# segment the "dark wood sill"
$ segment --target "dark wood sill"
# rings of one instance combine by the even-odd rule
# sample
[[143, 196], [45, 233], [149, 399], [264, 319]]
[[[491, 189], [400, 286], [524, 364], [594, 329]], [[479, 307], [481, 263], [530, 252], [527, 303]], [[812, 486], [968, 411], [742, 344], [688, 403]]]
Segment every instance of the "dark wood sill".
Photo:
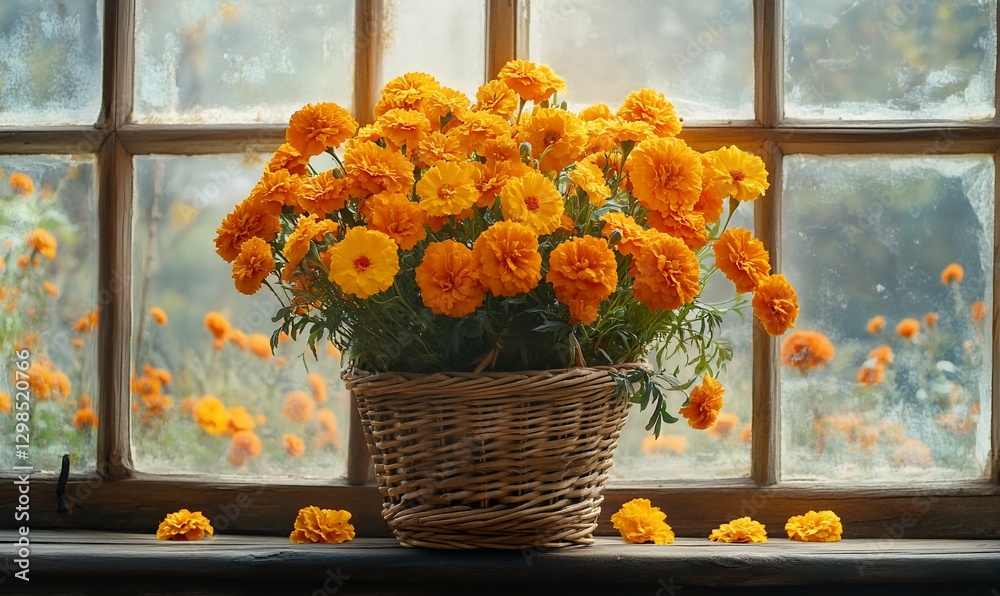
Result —
[[[715, 544], [703, 539], [681, 538], [672, 545], [628, 545], [615, 538], [598, 538], [596, 546], [572, 549], [464, 552], [401, 548], [391, 539], [361, 538], [342, 545], [297, 545], [278, 537], [220, 535], [199, 543], [162, 542], [149, 535], [78, 531], [31, 531], [30, 583], [0, 574], [0, 591], [6, 594], [36, 593], [167, 594], [331, 594], [335, 593], [394, 594], [510, 594], [547, 593], [690, 595], [719, 587], [742, 588], [745, 593], [800, 594], [805, 586], [812, 593], [842, 593], [846, 588], [855, 593], [937, 593], [947, 585], [948, 593], [977, 593], [987, 596], [1000, 596], [1000, 541], [966, 540], [849, 540], [826, 544], [802, 544], [779, 538], [757, 545]], [[12, 530], [1, 531], [0, 541], [9, 546], [18, 538]], [[11, 568], [10, 549], [4, 547], [5, 568]]]

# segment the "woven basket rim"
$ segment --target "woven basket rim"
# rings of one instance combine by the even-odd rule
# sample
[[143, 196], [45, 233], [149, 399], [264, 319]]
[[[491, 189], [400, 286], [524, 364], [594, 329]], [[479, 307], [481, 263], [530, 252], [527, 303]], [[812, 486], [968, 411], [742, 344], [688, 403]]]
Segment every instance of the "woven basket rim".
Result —
[[401, 378], [413, 381], [424, 381], [442, 379], [479, 379], [486, 378], [495, 379], [526, 378], [567, 374], [576, 372], [584, 374], [594, 371], [604, 370], [610, 372], [626, 369], [650, 369], [649, 364], [642, 362], [607, 365], [587, 366], [580, 367], [576, 366], [556, 369], [539, 369], [516, 371], [488, 371], [476, 372], [446, 371], [431, 373], [401, 372], [397, 371], [372, 372], [351, 366], [344, 369], [340, 376], [346, 381], [375, 381], [392, 378]]

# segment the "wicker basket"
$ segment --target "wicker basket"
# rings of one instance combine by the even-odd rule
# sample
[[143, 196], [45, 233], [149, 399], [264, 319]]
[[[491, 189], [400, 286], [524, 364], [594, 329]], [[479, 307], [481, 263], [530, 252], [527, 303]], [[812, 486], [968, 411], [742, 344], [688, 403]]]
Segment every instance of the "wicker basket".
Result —
[[419, 374], [346, 372], [346, 385], [357, 397], [362, 423], [384, 501], [383, 516], [402, 545], [450, 549], [493, 548], [546, 548], [592, 544], [614, 448], [625, 421], [629, 402], [616, 400], [616, 384], [608, 373], [625, 367], [586, 367], [536, 372]]

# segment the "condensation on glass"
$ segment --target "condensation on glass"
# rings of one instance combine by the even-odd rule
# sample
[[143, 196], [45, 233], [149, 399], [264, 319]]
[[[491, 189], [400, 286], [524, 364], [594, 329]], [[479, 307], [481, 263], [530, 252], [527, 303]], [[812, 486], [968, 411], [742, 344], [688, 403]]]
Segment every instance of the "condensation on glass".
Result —
[[[95, 463], [97, 427], [100, 416], [97, 405], [97, 329], [101, 294], [97, 288], [98, 265], [96, 169], [94, 156], [0, 155], [0, 354], [0, 434], [6, 447], [0, 451], [0, 470], [22, 465], [45, 471], [59, 470], [63, 454], [69, 454], [73, 471], [92, 469]], [[14, 369], [24, 360], [28, 369], [18, 376]], [[19, 403], [30, 403], [26, 410]], [[26, 443], [26, 449], [14, 447]]]
[[[990, 442], [992, 289], [994, 232], [994, 162], [990, 155], [930, 156], [825, 157], [798, 155], [784, 158], [782, 270], [798, 290], [801, 309], [795, 328], [782, 338], [781, 387], [782, 476], [786, 479], [880, 481], [979, 479], [988, 472]], [[815, 336], [802, 336], [802, 332], [817, 332], [829, 340], [832, 350]]]
[[461, 91], [473, 98], [478, 87], [485, 82], [486, 20], [486, 2], [463, 0], [386, 0], [383, 6], [381, 60], [379, 78], [380, 85], [407, 72], [424, 72], [433, 76], [444, 85]]
[[96, 0], [6, 0], [0, 3], [0, 125], [52, 125], [93, 124], [97, 120], [101, 104], [102, 78], [103, 2]]
[[354, 0], [318, 0], [274, 3], [266, 0], [186, 0], [166, 2], [159, 0], [136, 0], [136, 31], [134, 120], [143, 123], [221, 123], [286, 122], [292, 112], [309, 102], [331, 101], [352, 109], [354, 62]]
[[754, 79], [752, 2], [748, 0], [708, 0], [680, 3], [651, 0], [596, 0], [531, 0], [529, 7], [528, 44], [530, 59], [548, 64], [567, 81], [568, 91], [566, 99], [574, 111], [595, 103], [606, 103], [615, 109], [629, 92], [648, 86], [663, 93], [675, 104], [679, 116], [691, 120], [752, 120], [754, 116]]
[[993, 0], [961, 0], [953, 2], [921, 2], [909, 0], [874, 0], [859, 2], [852, 0], [790, 0], [784, 3], [785, 46], [784, 55], [785, 116], [795, 118], [816, 118], [838, 120], [923, 119], [981, 119], [994, 117], [997, 38], [997, 2]]
[[252, 297], [239, 294], [232, 283], [230, 265], [215, 254], [215, 230], [237, 202], [243, 201], [259, 178], [269, 156], [227, 154], [195, 157], [135, 157], [136, 206], [133, 242], [133, 327], [132, 440], [136, 468], [145, 472], [264, 476], [307, 476], [334, 478], [345, 474], [348, 413], [348, 396], [339, 379], [340, 357], [330, 345], [318, 345], [318, 361], [303, 343], [282, 340], [273, 356], [268, 342], [277, 325], [270, 320], [280, 307], [276, 297], [265, 288]]
[[[719, 339], [729, 342], [735, 354], [725, 371], [718, 372], [717, 377], [725, 388], [724, 406], [715, 424], [709, 430], [695, 430], [682, 418], [674, 424], [664, 424], [659, 438], [654, 438], [651, 430], [645, 430], [652, 410], [640, 411], [638, 406], [632, 407], [617, 448], [611, 473], [613, 479], [630, 480], [718, 479], [746, 477], [750, 474], [752, 390], [752, 360], [751, 317], [747, 308], [743, 322], [736, 313], [730, 313], [725, 319]], [[707, 285], [700, 300], [729, 307], [736, 294], [734, 285], [718, 272]], [[744, 204], [734, 215], [730, 227], [739, 226], [753, 231], [753, 210]], [[675, 415], [686, 397], [680, 393], [669, 394], [670, 411]], [[670, 362], [663, 368], [670, 370], [681, 362]], [[691, 375], [693, 367], [685, 367], [682, 374]], [[655, 367], [655, 357], [651, 354], [648, 361]]]

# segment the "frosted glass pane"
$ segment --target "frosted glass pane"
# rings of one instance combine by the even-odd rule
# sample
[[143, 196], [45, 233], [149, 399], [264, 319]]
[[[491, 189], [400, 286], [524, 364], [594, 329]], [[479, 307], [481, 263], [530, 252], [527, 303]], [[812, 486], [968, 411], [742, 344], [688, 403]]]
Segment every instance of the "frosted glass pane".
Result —
[[[0, 157], [0, 355], [0, 435], [6, 448], [0, 450], [0, 470], [9, 470], [14, 466], [31, 466], [36, 470], [59, 471], [63, 454], [70, 454], [72, 471], [94, 469], [97, 431], [100, 415], [97, 405], [97, 326], [99, 318], [97, 200], [94, 156], [27, 156], [5, 155]], [[14, 354], [27, 349], [27, 358]], [[24, 460], [17, 451], [28, 454]], [[16, 436], [26, 431], [27, 437]]]
[[484, 70], [486, 47], [485, 30], [485, 2], [481, 0], [387, 0], [384, 5], [384, 13], [382, 25], [383, 46], [380, 84], [405, 73], [416, 71], [431, 74], [443, 85], [460, 90], [473, 98], [478, 87], [484, 83]]
[[[832, 356], [815, 338], [788, 345], [781, 374], [783, 478], [867, 481], [937, 480], [982, 477], [988, 470], [991, 382], [994, 168], [991, 156], [972, 155], [948, 157], [829, 157], [795, 156], [784, 158], [783, 215], [783, 270], [798, 290], [801, 311], [795, 328], [783, 341], [795, 342], [794, 331], [816, 331], [828, 337], [834, 349]], [[953, 262], [962, 268], [961, 281], [952, 273], [942, 274]]]
[[195, 123], [262, 122], [286, 122], [292, 112], [309, 102], [332, 101], [350, 109], [352, 105], [354, 61], [354, 0], [318, 0], [275, 3], [267, 0], [138, 0], [136, 6], [135, 121], [147, 123], [168, 122]]
[[595, 103], [607, 103], [615, 110], [629, 92], [642, 87], [653, 88], [665, 94], [674, 104], [680, 117], [695, 120], [752, 119], [754, 75], [752, 2], [745, 0], [703, 0], [699, 2], [663, 2], [659, 0], [592, 0], [530, 0], [529, 59], [548, 64], [568, 82], [567, 100], [574, 111]]
[[790, 117], [855, 120], [876, 119], [967, 119], [988, 118], [994, 115], [997, 39], [997, 4], [995, 0], [962, 0], [951, 2], [919, 2], [911, 0], [790, 0], [785, 3], [785, 115]]
[[[251, 476], [310, 476], [330, 479], [343, 476], [346, 466], [348, 395], [340, 383], [340, 358], [321, 344], [317, 361], [303, 343], [285, 341], [272, 356], [267, 342], [277, 325], [270, 320], [280, 306], [273, 294], [264, 290], [251, 297], [239, 294], [232, 283], [230, 266], [215, 253], [215, 230], [237, 202], [244, 200], [260, 177], [268, 156], [227, 155], [192, 157], [136, 157], [136, 201], [133, 264], [134, 269], [133, 356], [137, 371], [132, 389], [133, 452], [138, 470], [165, 473], [204, 473]], [[300, 438], [305, 453], [296, 454], [286, 447], [285, 434]], [[211, 312], [211, 320], [229, 322], [230, 332], [217, 326], [218, 340], [205, 322]], [[225, 410], [211, 417], [212, 395]], [[235, 434], [250, 424], [253, 437]]]
[[[611, 474], [613, 479], [634, 480], [706, 479], [747, 477], [750, 471], [750, 446], [752, 398], [752, 379], [751, 316], [744, 323], [732, 312], [725, 320], [720, 338], [732, 344], [734, 356], [727, 369], [716, 376], [725, 388], [724, 406], [714, 426], [707, 430], [693, 430], [683, 417], [675, 424], [664, 424], [658, 440], [645, 428], [652, 410], [641, 412], [637, 406], [632, 407], [617, 448]], [[735, 296], [735, 286], [719, 273], [708, 282], [703, 294], [705, 300], [715, 303], [725, 302]], [[734, 214], [730, 227], [753, 229], [753, 210], [745, 207]], [[681, 393], [669, 396], [670, 412], [676, 416], [684, 398]], [[651, 355], [650, 364], [656, 366]]]
[[96, 0], [6, 0], [0, 3], [0, 125], [40, 125], [93, 124], [97, 119], [101, 106], [102, 78], [103, 2]]

